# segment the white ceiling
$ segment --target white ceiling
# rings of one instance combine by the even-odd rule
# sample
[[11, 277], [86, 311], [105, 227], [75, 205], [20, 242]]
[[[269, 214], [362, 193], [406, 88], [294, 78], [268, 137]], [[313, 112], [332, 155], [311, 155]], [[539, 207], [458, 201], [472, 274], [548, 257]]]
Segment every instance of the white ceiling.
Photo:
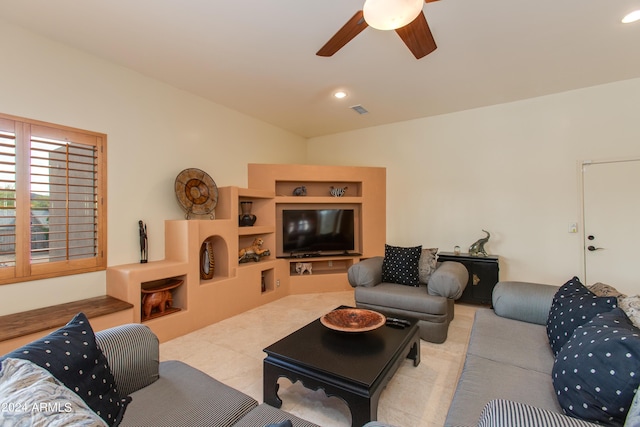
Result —
[[[512, 101], [621, 80], [640, 77], [640, 22], [624, 25], [619, 22], [623, 15], [640, 7], [640, 0], [444, 0], [424, 5], [425, 14], [439, 48], [435, 52], [417, 61], [394, 32], [383, 32], [368, 28], [331, 58], [318, 57], [314, 53], [364, 4], [359, 0], [0, 0], [0, 19], [4, 19], [52, 39], [90, 53], [306, 137], [311, 137]], [[361, 103], [370, 113], [361, 116], [347, 107]], [[350, 95], [341, 101], [330, 96], [337, 89], [345, 89]]]

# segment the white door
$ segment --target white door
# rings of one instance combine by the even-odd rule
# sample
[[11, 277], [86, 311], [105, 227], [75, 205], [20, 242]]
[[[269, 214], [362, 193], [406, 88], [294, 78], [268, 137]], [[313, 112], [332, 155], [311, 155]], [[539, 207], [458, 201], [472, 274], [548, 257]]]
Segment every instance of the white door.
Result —
[[585, 278], [585, 284], [589, 285], [598, 282], [606, 283], [629, 295], [640, 294], [640, 276], [637, 271], [640, 263], [640, 159], [632, 160], [585, 164], [582, 169], [583, 181], [583, 194]]

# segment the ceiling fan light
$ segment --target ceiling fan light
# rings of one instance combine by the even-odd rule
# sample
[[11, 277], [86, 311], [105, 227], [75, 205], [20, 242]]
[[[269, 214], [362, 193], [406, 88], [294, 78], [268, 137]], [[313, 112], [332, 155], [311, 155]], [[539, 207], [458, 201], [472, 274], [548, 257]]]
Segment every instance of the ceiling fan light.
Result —
[[424, 0], [366, 0], [363, 9], [364, 18], [368, 25], [376, 29], [383, 30], [394, 30], [405, 26], [410, 23], [421, 13], [424, 2]]
[[624, 17], [621, 22], [624, 23], [631, 23], [640, 20], [640, 10], [635, 10]]

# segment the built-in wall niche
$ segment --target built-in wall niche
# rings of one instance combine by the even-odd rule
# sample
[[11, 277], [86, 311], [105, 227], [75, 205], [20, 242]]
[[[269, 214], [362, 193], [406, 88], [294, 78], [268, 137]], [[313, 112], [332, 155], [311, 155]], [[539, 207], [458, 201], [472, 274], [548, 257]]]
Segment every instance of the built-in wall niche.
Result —
[[237, 256], [238, 258], [239, 266], [251, 265], [257, 262], [275, 259], [274, 239], [272, 234], [250, 234], [239, 236], [239, 252]]
[[[276, 181], [276, 196], [283, 197], [283, 196], [316, 197], [332, 197], [331, 189], [345, 189], [342, 197], [362, 197], [362, 182], [338, 181], [324, 181], [320, 182], [314, 181]], [[302, 194], [303, 186], [305, 195]]]
[[269, 292], [274, 291], [276, 287], [275, 276], [275, 272], [273, 268], [269, 268], [261, 271], [261, 293], [265, 293]]
[[[240, 230], [240, 232], [251, 232], [248, 230], [254, 227], [258, 228], [259, 226], [273, 225], [273, 211], [272, 198], [244, 197], [240, 197], [238, 209], [239, 215], [239, 227], [246, 227], [247, 230]], [[251, 221], [244, 217], [243, 215], [246, 211], [255, 216], [255, 221], [251, 225]]]
[[206, 238], [201, 244], [199, 254], [199, 267], [201, 284], [219, 278], [225, 278], [229, 276], [229, 266], [228, 268], [229, 252], [226, 241], [221, 236], [213, 235]]
[[291, 276], [306, 276], [327, 274], [346, 273], [353, 264], [359, 260], [359, 258], [341, 258], [321, 259], [307, 258], [289, 262], [289, 272]]
[[186, 276], [178, 276], [141, 283], [141, 318], [143, 322], [159, 317], [175, 313], [187, 308], [187, 287], [185, 284]]

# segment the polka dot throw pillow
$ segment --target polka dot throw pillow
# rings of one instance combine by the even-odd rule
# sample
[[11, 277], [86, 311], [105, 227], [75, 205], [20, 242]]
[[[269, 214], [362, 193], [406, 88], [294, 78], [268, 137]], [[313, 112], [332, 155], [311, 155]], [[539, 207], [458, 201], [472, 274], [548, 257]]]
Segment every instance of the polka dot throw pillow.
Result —
[[558, 290], [555, 295], [550, 310], [546, 326], [548, 339], [553, 352], [557, 355], [561, 348], [569, 339], [577, 327], [584, 324], [593, 318], [597, 314], [609, 311], [617, 307], [617, 300], [614, 296], [604, 297], [598, 297], [583, 285], [577, 277], [573, 277]]
[[640, 329], [635, 327], [621, 309], [617, 308], [612, 311], [600, 314], [584, 325], [577, 328], [569, 341], [561, 349], [556, 358], [552, 372], [552, 378], [559, 404], [568, 415], [608, 425], [623, 425], [640, 383]]
[[112, 426], [119, 424], [130, 398], [126, 397], [121, 398], [116, 388], [115, 381], [105, 356], [97, 345], [93, 329], [84, 313], [79, 313], [65, 326], [42, 338], [13, 351], [2, 358], [16, 358], [30, 361], [50, 372], [57, 379], [81, 398], [96, 413], [108, 424]]
[[419, 275], [419, 261], [422, 250], [422, 246], [410, 247], [401, 247], [385, 245], [385, 254], [382, 266], [382, 282], [391, 283], [395, 283], [412, 286], [420, 286]]

